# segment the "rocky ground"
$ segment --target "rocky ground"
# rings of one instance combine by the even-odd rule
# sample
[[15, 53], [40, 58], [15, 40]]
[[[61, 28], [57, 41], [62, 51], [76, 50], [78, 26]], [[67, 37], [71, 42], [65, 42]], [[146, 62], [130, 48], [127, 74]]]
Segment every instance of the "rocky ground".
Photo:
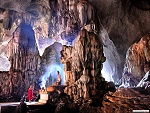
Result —
[[51, 102], [40, 108], [34, 108], [34, 110], [31, 106], [31, 110], [30, 108], [29, 113], [41, 113], [41, 111], [44, 113], [132, 113], [132, 110], [150, 110], [150, 88], [145, 90], [146, 89], [140, 88], [120, 88], [114, 93], [110, 93], [106, 94], [106, 95], [102, 104], [103, 105], [97, 106], [89, 106], [91, 105], [87, 102], [81, 103], [72, 103], [71, 101], [67, 101], [68, 98], [64, 95], [58, 102], [57, 104], [50, 104]]
[[[132, 113], [132, 110], [149, 110], [150, 108], [150, 89], [144, 90], [146, 89], [140, 88], [120, 88], [114, 93], [110, 93], [106, 94], [106, 95], [102, 104], [102, 105], [94, 107], [95, 106], [90, 106], [88, 102], [86, 102], [82, 104], [72, 104], [71, 109], [70, 107], [69, 113], [71, 112], [72, 113]], [[56, 112], [59, 113], [67, 113], [66, 111], [64, 112]], [[59, 103], [56, 108], [57, 109], [59, 108]], [[57, 110], [59, 111], [61, 111], [62, 110]]]
[[106, 95], [106, 98], [104, 99], [103, 106], [101, 110], [104, 112], [102, 113], [132, 113], [132, 110], [146, 110], [150, 109], [150, 88], [149, 91], [141, 88], [121, 88], [123, 89], [118, 89], [114, 94]]
[[105, 97], [102, 107], [96, 107], [88, 106], [87, 104], [80, 106], [80, 113], [132, 113], [132, 110], [150, 110], [150, 89], [146, 90], [141, 88], [120, 88], [114, 93], [108, 93]]

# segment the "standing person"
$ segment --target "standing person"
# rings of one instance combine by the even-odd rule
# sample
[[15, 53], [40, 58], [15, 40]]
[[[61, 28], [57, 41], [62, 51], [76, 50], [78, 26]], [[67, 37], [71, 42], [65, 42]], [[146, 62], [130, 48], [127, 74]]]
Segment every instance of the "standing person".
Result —
[[33, 86], [31, 84], [28, 90], [28, 100], [30, 103], [33, 98]]
[[[24, 99], [22, 99], [21, 102], [17, 107], [17, 113], [27, 113], [28, 109], [28, 107], [26, 103], [25, 104]], [[15, 113], [16, 113], [16, 112], [15, 111]]]
[[61, 85], [61, 76], [59, 72], [60, 71], [57, 71], [58, 79], [57, 77], [56, 85]]

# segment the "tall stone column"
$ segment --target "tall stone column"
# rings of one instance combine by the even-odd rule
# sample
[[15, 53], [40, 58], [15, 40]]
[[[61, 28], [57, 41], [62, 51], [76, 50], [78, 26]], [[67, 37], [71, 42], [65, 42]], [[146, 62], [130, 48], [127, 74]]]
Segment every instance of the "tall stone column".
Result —
[[9, 42], [7, 48], [7, 56], [11, 63], [11, 67], [9, 73], [12, 75], [17, 72], [21, 73], [21, 75], [23, 79], [21, 80], [23, 85], [25, 83], [26, 83], [25, 88], [26, 91], [29, 86], [29, 85], [33, 84], [33, 85], [37, 82], [38, 78], [38, 71], [40, 59], [39, 54], [36, 43], [33, 29], [32, 28], [30, 25], [23, 22], [16, 28], [16, 29], [13, 34], [13, 36], [11, 40]]
[[62, 55], [61, 59], [64, 59], [64, 56], [66, 55], [67, 56], [64, 61], [65, 62], [62, 62], [65, 66], [71, 68], [70, 73], [68, 73], [66, 68], [65, 68], [65, 76], [67, 81], [66, 81], [68, 86], [66, 92], [72, 98], [75, 100], [78, 100], [79, 98], [83, 98], [83, 100], [87, 100], [85, 99], [91, 100], [101, 92], [102, 92], [102, 89], [100, 89], [101, 85], [104, 80], [104, 79], [101, 75], [102, 64], [105, 60], [105, 58], [103, 52], [103, 48], [100, 40], [96, 34], [93, 33], [95, 32], [88, 32], [88, 31], [84, 29], [82, 30], [81, 30], [75, 42], [73, 47], [63, 46], [63, 50], [62, 51], [65, 55], [63, 55]]

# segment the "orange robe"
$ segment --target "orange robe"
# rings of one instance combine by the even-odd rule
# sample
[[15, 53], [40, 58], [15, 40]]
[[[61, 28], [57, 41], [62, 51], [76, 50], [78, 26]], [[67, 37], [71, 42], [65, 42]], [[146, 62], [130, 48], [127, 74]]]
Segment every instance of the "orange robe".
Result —
[[28, 89], [28, 101], [31, 101], [33, 98], [33, 90], [32, 89]]

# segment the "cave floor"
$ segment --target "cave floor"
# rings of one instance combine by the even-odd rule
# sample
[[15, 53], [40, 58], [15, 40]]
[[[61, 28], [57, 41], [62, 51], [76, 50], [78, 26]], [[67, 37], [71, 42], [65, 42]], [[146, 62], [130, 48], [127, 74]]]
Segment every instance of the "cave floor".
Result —
[[[79, 107], [79, 112], [72, 112], [75, 113], [133, 113], [133, 110], [148, 110], [148, 112], [144, 112], [145, 113], [150, 113], [150, 89], [147, 90], [142, 88], [118, 88], [116, 92], [111, 92], [107, 93], [104, 99], [102, 105], [104, 105], [100, 107], [89, 106], [88, 104], [84, 104]], [[50, 113], [55, 113], [53, 112], [52, 112], [52, 108], [55, 112], [55, 108], [51, 106], [45, 106], [44, 103], [34, 102], [26, 102], [27, 105], [33, 110], [39, 109], [37, 110], [41, 112], [34, 112], [37, 113], [45, 113], [43, 112], [47, 113], [46, 111], [46, 107], [48, 112], [50, 108], [50, 110]], [[17, 112], [12, 112], [14, 110], [14, 106], [17, 106], [21, 103], [19, 102], [7, 102], [3, 103], [0, 103], [0, 109], [1, 111], [5, 111], [6, 108], [7, 110], [9, 105], [9, 111], [7, 112], [0, 112], [1, 113], [15, 113]], [[143, 112], [139, 112], [142, 113], [144, 113]], [[11, 109], [11, 112], [10, 111]]]
[[[0, 113], [16, 113], [16, 109], [18, 105], [19, 107], [20, 102], [3, 102], [5, 103], [0, 103]], [[45, 104], [46, 103], [36, 102], [25, 102], [27, 106], [31, 109], [35, 109], [36, 110], [38, 108], [40, 108], [44, 106]]]
[[120, 88], [114, 93], [110, 93], [106, 95], [103, 102], [103, 106], [100, 111], [104, 111], [101, 113], [133, 113], [133, 110], [149, 110], [150, 112], [150, 90], [148, 90], [141, 88]]
[[[21, 103], [19, 102], [3, 102], [5, 103], [0, 103], [0, 107], [5, 106], [17, 106]], [[33, 105], [44, 105], [46, 103], [34, 102], [25, 102], [28, 106]]]

